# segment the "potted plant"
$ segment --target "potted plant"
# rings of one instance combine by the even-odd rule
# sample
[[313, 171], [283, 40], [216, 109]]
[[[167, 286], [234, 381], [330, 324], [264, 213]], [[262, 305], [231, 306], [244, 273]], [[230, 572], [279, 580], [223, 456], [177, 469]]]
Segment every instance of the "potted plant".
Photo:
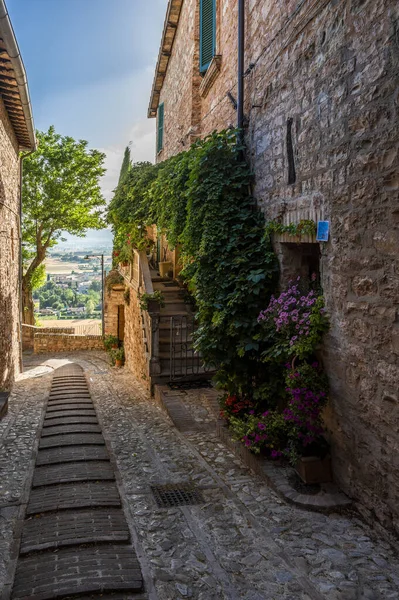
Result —
[[122, 367], [124, 363], [125, 356], [123, 347], [121, 347], [113, 351], [113, 357], [115, 361], [115, 366], [118, 368]]
[[106, 350], [109, 351], [112, 349], [117, 349], [119, 344], [119, 338], [115, 336], [110, 334], [104, 337], [104, 345]]

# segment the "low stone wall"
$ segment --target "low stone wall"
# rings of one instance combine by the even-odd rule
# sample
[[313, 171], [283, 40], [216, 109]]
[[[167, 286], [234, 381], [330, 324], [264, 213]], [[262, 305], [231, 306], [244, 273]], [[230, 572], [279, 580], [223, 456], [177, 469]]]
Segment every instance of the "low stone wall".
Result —
[[104, 350], [104, 345], [102, 336], [92, 335], [74, 335], [56, 332], [58, 333], [36, 333], [34, 336], [34, 352], [37, 353], [62, 352], [67, 352], [87, 350]]
[[34, 348], [34, 337], [36, 333], [43, 334], [74, 334], [76, 330], [72, 327], [55, 328], [31, 326], [32, 325], [22, 324], [22, 338], [23, 350], [28, 350]]

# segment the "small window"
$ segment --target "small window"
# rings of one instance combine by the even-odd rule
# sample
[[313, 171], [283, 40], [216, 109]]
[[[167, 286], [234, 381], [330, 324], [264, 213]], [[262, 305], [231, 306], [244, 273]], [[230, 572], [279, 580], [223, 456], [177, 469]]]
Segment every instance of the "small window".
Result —
[[216, 0], [200, 0], [200, 72], [203, 73], [207, 70], [215, 54], [216, 40]]
[[157, 152], [159, 153], [163, 148], [164, 126], [164, 105], [163, 103], [159, 105], [158, 110], [157, 136]]

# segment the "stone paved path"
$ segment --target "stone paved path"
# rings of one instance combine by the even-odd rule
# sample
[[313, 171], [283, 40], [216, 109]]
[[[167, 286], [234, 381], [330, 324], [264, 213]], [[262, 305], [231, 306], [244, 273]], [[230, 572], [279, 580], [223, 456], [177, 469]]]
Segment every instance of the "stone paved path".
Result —
[[[81, 364], [89, 377], [90, 389], [104, 435], [111, 447], [123, 485], [127, 518], [145, 582], [147, 596], [151, 600], [178, 600], [189, 598], [200, 600], [388, 600], [399, 599], [399, 561], [394, 548], [354, 515], [325, 515], [307, 512], [284, 503], [225, 448], [211, 431], [179, 432], [140, 385], [127, 372], [110, 369], [101, 353], [86, 353], [65, 358], [59, 355], [54, 359], [43, 356], [31, 360], [54, 368], [72, 360]], [[9, 551], [23, 486], [30, 472], [22, 457], [30, 456], [40, 418], [42, 391], [34, 378], [19, 381], [11, 400], [10, 417], [18, 409], [21, 420], [10, 421], [2, 439], [6, 446], [13, 445], [20, 431], [23, 436], [15, 449], [14, 472], [20, 478], [16, 485], [8, 475], [6, 458], [12, 456], [0, 449], [0, 467], [7, 480], [2, 490], [0, 528], [0, 543], [4, 565], [0, 573], [0, 583], [6, 584], [5, 566], [10, 562], [4, 552]], [[194, 483], [201, 491], [204, 503], [170, 508], [158, 508], [151, 490], [151, 485], [183, 483]], [[186, 405], [192, 419], [210, 423], [212, 419], [190, 393]], [[32, 428], [23, 428], [28, 419], [32, 419]], [[43, 374], [41, 386], [46, 387], [47, 376]]]
[[[97, 419], [79, 416], [79, 421], [76, 425], [76, 403], [89, 401], [94, 410], [83, 369], [77, 364], [63, 366], [55, 370], [39, 441], [36, 465], [33, 475], [32, 488], [23, 522], [19, 554], [11, 596], [12, 600], [43, 600], [85, 594], [102, 594], [119, 590], [133, 593], [142, 591], [142, 577], [136, 555], [130, 544], [130, 533], [120, 502], [113, 469], [106, 451], [105, 444]], [[67, 397], [74, 403], [62, 404], [65, 415], [59, 424], [54, 424], [52, 408]], [[93, 449], [85, 440], [95, 437], [96, 448], [104, 454], [100, 457], [84, 451]], [[82, 434], [83, 441], [71, 439], [71, 432]], [[50, 449], [47, 443], [50, 438], [52, 443]], [[83, 482], [80, 487], [75, 482]]]

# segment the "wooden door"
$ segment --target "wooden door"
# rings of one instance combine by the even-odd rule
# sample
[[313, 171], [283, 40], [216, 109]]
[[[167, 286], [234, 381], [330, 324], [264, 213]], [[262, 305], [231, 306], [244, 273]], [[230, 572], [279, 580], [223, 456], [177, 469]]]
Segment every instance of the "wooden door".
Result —
[[124, 340], [124, 332], [125, 318], [124, 309], [125, 309], [124, 305], [118, 305], [118, 339], [123, 342]]

